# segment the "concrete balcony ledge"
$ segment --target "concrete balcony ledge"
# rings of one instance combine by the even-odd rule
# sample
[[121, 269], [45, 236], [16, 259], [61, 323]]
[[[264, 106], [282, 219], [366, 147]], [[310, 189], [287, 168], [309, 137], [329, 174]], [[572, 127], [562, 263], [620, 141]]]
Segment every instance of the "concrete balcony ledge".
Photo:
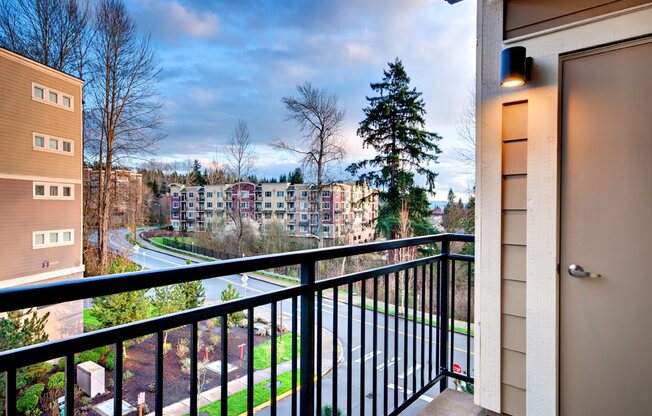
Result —
[[488, 413], [484, 409], [474, 404], [473, 395], [451, 389], [447, 389], [435, 398], [424, 408], [416, 416], [484, 416]]

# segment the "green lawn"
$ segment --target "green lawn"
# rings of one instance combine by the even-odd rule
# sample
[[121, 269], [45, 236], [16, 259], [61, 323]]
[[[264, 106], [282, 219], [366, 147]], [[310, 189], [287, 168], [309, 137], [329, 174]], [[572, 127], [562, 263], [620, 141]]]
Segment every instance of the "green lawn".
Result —
[[93, 314], [91, 309], [84, 309], [83, 314], [83, 321], [84, 325], [89, 325], [94, 327], [97, 328], [101, 327], [101, 323], [100, 322]]
[[[270, 340], [254, 348], [254, 370], [260, 370], [271, 367], [271, 340]], [[287, 333], [277, 338], [277, 363], [280, 363], [291, 360], [292, 356], [292, 333]], [[300, 348], [300, 338], [297, 336], [297, 353]]]
[[[247, 390], [245, 389], [228, 396], [228, 416], [237, 416], [247, 411]], [[254, 396], [254, 407], [271, 400], [271, 390], [266, 386], [272, 379], [261, 382], [255, 385], [253, 390]], [[280, 384], [277, 388], [277, 396], [292, 390], [292, 372], [288, 371], [277, 376]], [[216, 401], [198, 409], [201, 412], [206, 412], [213, 416], [221, 416], [221, 400]]]

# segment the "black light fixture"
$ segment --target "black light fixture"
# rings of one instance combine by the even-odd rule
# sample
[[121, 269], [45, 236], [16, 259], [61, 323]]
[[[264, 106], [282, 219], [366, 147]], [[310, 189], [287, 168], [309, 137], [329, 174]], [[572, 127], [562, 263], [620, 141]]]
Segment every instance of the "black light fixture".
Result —
[[518, 87], [523, 85], [530, 80], [531, 76], [532, 58], [526, 57], [526, 48], [522, 46], [515, 46], [503, 50], [501, 53], [501, 69], [500, 73], [501, 77], [501, 87], [508, 88]]

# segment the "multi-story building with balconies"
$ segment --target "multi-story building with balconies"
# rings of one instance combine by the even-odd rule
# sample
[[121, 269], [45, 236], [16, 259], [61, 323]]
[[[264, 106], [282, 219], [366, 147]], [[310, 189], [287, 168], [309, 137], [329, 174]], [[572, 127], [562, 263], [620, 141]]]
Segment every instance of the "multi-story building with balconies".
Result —
[[[3, 233], [0, 237], [0, 289], [82, 277], [84, 269], [82, 257], [82, 80], [53, 69], [7, 50], [0, 48], [0, 145], [0, 229]], [[51, 315], [46, 329], [52, 339], [80, 332], [82, 303], [74, 302], [53, 307], [42, 308], [38, 311], [50, 311]]]
[[319, 214], [321, 210], [321, 237], [329, 239], [333, 239], [346, 244], [371, 241], [374, 234], [374, 222], [378, 213], [378, 192], [365, 185], [350, 183], [333, 183], [322, 187], [320, 199], [318, 190], [315, 184], [270, 183], [254, 184], [247, 182], [225, 185], [186, 186], [179, 184], [170, 185], [171, 203], [171, 224], [175, 230], [201, 231], [212, 229], [219, 220], [237, 218], [238, 209], [241, 218], [255, 219], [263, 231], [272, 222], [282, 223], [288, 235], [307, 237], [319, 235]]

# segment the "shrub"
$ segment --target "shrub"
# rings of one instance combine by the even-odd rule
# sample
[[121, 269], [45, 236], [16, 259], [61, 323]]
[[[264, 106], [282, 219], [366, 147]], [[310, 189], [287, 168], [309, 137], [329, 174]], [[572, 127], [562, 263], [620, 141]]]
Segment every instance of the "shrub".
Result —
[[92, 351], [85, 351], [79, 354], [78, 357], [78, 362], [84, 362], [91, 361], [97, 364], [99, 364], [100, 363], [101, 355], [98, 351], [94, 350], [90, 350]]
[[163, 346], [163, 354], [166, 356], [172, 348], [172, 344], [169, 342], [165, 342]]
[[37, 383], [25, 389], [20, 397], [16, 403], [16, 408], [19, 414], [23, 414], [27, 416], [36, 416], [42, 414], [38, 406], [39, 400], [44, 391], [45, 387], [44, 383]]
[[127, 370], [123, 373], [123, 380], [128, 380], [133, 378], [133, 373], [131, 371]]
[[63, 372], [57, 372], [49, 378], [48, 383], [47, 381], [47, 386], [49, 390], [56, 390], [58, 389], [63, 390], [65, 387], [65, 373]]
[[112, 352], [108, 354], [107, 354], [105, 358], [105, 361], [104, 366], [106, 370], [111, 371], [114, 369], [115, 364], [114, 353]]
[[337, 413], [335, 415], [335, 413], [332, 406], [330, 405], [324, 405], [322, 408], [322, 416], [341, 416], [342, 414], [341, 410], [339, 409], [337, 409]]

